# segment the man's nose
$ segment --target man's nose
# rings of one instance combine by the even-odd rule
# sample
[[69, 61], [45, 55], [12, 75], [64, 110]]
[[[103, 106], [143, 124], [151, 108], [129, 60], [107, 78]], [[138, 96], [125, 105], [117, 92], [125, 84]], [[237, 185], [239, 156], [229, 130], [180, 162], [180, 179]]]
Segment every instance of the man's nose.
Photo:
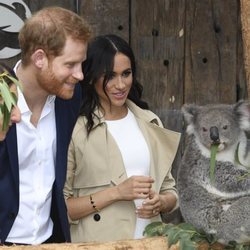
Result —
[[78, 80], [83, 80], [84, 79], [84, 75], [82, 71], [82, 67], [81, 66], [77, 66], [79, 67], [76, 67], [73, 73], [73, 77]]

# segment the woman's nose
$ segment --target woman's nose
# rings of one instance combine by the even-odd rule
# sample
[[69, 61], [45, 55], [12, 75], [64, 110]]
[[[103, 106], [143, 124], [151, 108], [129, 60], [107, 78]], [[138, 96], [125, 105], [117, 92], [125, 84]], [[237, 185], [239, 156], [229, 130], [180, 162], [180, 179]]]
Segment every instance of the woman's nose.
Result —
[[122, 89], [125, 87], [125, 83], [122, 77], [118, 77], [116, 85], [117, 88]]

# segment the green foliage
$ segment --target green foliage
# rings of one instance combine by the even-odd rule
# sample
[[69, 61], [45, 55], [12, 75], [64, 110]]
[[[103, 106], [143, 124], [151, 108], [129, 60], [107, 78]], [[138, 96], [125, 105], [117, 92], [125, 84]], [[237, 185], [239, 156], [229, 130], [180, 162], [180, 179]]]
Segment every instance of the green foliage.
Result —
[[4, 71], [4, 72], [0, 74], [0, 100], [2, 100], [0, 104], [0, 119], [3, 119], [2, 129], [4, 132], [7, 128], [10, 121], [10, 118], [12, 107], [17, 104], [17, 98], [15, 94], [10, 91], [9, 87], [8, 82], [14, 83], [15, 84], [21, 88], [21, 86], [17, 79], [16, 79], [10, 75], [7, 71]]
[[182, 223], [178, 225], [171, 224], [167, 224], [160, 222], [153, 222], [146, 227], [144, 233], [145, 236], [167, 236], [168, 240], [168, 245], [170, 246], [176, 244], [179, 240], [180, 248], [180, 249], [187, 250], [193, 250], [197, 249], [197, 243], [201, 242], [205, 240], [206, 240], [206, 235], [197, 231], [193, 226], [187, 223]]
[[[198, 250], [198, 244], [206, 243], [209, 247], [209, 249], [216, 249], [211, 247], [218, 242], [214, 235], [209, 235], [199, 231], [194, 228], [191, 224], [187, 223], [183, 223], [176, 225], [172, 224], [168, 224], [161, 222], [153, 222], [146, 227], [144, 231], [144, 236], [148, 237], [159, 236], [167, 236], [168, 246], [171, 247], [179, 242], [179, 246], [180, 250]], [[236, 250], [250, 250], [250, 245], [237, 244], [236, 242], [229, 242], [231, 243], [224, 247], [219, 249]]]
[[220, 145], [216, 144], [212, 144], [211, 149], [210, 165], [210, 180], [213, 185], [214, 183], [215, 178], [215, 174], [216, 158], [216, 154], [218, 150], [218, 146]]

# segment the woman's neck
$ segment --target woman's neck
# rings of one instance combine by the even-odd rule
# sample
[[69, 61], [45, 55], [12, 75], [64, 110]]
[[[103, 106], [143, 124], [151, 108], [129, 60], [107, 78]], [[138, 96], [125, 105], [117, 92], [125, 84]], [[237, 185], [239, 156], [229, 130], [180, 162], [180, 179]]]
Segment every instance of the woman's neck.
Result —
[[118, 120], [123, 118], [127, 115], [128, 111], [128, 109], [126, 105], [124, 105], [120, 107], [109, 107], [103, 110], [104, 112], [104, 116], [105, 120]]

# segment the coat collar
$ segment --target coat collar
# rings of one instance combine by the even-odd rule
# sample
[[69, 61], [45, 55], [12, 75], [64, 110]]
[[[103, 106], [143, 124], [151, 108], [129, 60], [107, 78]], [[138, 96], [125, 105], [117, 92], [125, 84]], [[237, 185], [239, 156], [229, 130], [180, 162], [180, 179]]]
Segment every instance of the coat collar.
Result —
[[[135, 117], [143, 120], [147, 122], [154, 123], [158, 125], [160, 125], [162, 124], [158, 117], [152, 112], [148, 110], [144, 110], [131, 101], [132, 100], [127, 99], [126, 102], [127, 107], [128, 107], [135, 116]], [[93, 118], [94, 124], [93, 128], [103, 123], [105, 123], [104, 115], [101, 111], [100, 109], [96, 108], [94, 112], [94, 114]]]
[[[126, 103], [128, 107], [132, 112], [135, 116], [139, 126], [142, 132], [149, 147], [151, 161], [150, 166], [150, 175], [158, 180], [154, 185], [155, 190], [159, 191], [166, 175], [167, 175], [170, 170], [178, 148], [180, 138], [180, 134], [176, 132], [163, 128], [160, 119], [152, 112], [148, 110], [144, 110], [139, 107], [131, 101], [127, 99]], [[108, 155], [106, 159], [107, 166], [110, 166], [110, 171], [112, 174], [111, 180], [116, 184], [119, 184], [128, 178], [127, 176], [121, 153], [116, 145], [116, 143], [112, 136], [108, 133], [104, 118], [102, 113], [98, 110], [96, 110], [95, 113], [101, 119], [99, 120], [96, 116], [94, 119], [94, 126], [100, 125], [105, 127], [105, 140], [99, 141], [98, 145], [102, 148], [105, 148], [106, 144], [108, 147]]]

